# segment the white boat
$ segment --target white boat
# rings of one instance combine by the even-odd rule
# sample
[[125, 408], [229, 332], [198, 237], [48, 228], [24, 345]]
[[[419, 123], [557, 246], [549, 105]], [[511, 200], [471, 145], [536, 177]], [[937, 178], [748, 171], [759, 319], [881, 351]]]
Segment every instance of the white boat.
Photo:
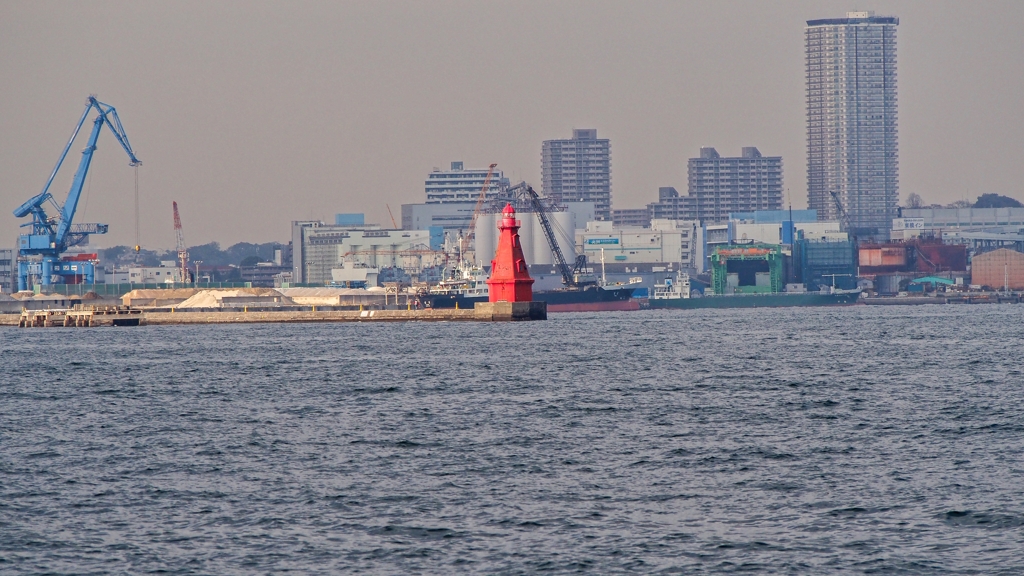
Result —
[[489, 295], [489, 288], [486, 282], [488, 275], [480, 266], [471, 265], [463, 259], [459, 264], [445, 273], [445, 277], [437, 285], [430, 288], [428, 292], [432, 295], [447, 296], [470, 298], [486, 301]]
[[666, 278], [663, 283], [656, 284], [652, 293], [651, 299], [656, 300], [664, 300], [687, 299], [691, 298], [691, 287], [689, 274], [679, 271], [675, 279], [670, 278]]

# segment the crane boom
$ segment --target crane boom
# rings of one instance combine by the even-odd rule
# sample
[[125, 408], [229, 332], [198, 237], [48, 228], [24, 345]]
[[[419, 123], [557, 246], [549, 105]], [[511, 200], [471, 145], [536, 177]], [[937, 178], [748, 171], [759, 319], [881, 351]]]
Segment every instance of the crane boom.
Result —
[[574, 268], [570, 268], [558, 243], [540, 197], [531, 187], [527, 185], [526, 192], [528, 193], [530, 202], [539, 219], [547, 241], [563, 280], [565, 286], [571, 288], [577, 288], [582, 285], [575, 277], [574, 270], [580, 270], [585, 264], [585, 256], [581, 256], [576, 260]]
[[[43, 285], [51, 285], [53, 265], [68, 247], [84, 243], [90, 234], [101, 234], [107, 232], [107, 226], [102, 224], [84, 225], [74, 225], [73, 220], [102, 127], [106, 125], [128, 155], [130, 160], [129, 166], [137, 167], [143, 163], [136, 157], [114, 107], [98, 101], [93, 95], [86, 101], [86, 107], [68, 142], [61, 154], [42, 191], [25, 202], [14, 211], [14, 215], [19, 218], [31, 215], [32, 221], [22, 226], [31, 227], [31, 233], [19, 236], [19, 290], [26, 290], [29, 271], [28, 258], [34, 256], [41, 257], [40, 278]], [[67, 197], [62, 206], [57, 203], [49, 191], [54, 179], [92, 110], [98, 112]], [[48, 215], [44, 207], [48, 201], [59, 214], [52, 217]]]
[[389, 204], [386, 203], [387, 211], [388, 209], [389, 216], [392, 222], [394, 230], [395, 229], [399, 229], [398, 225], [393, 216], [393, 214], [390, 208]]
[[829, 192], [834, 201], [840, 221], [843, 226], [844, 231], [849, 232], [850, 224], [849, 216], [844, 208], [838, 195], [835, 191], [831, 190]]
[[188, 282], [188, 253], [185, 246], [182, 227], [177, 204], [176, 201], [172, 201], [174, 227], [176, 238], [176, 244], [181, 276], [180, 280], [183, 284]]

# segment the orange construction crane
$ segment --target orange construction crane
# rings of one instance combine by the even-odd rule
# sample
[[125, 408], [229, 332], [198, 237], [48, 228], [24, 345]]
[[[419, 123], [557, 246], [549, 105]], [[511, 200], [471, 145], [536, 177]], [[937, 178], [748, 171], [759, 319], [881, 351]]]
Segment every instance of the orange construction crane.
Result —
[[392, 222], [394, 229], [399, 229], [399, 228], [394, 218], [391, 210], [389, 205], [386, 202], [387, 211], [388, 209], [389, 216]]
[[470, 244], [473, 240], [475, 236], [475, 229], [477, 221], [482, 210], [493, 174], [497, 164], [492, 162], [489, 168], [474, 210], [468, 232], [462, 240], [461, 249], [462, 254], [465, 254]]

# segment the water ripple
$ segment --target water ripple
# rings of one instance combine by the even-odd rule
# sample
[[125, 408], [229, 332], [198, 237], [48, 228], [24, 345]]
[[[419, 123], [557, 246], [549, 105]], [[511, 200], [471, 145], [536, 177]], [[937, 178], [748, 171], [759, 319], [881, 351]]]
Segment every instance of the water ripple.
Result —
[[1024, 306], [993, 306], [658, 312], [556, 315], [548, 323], [280, 325], [0, 331], [5, 374], [0, 380], [0, 573], [169, 573], [370, 572], [374, 573], [705, 572], [1024, 573], [1024, 405], [1020, 383]]

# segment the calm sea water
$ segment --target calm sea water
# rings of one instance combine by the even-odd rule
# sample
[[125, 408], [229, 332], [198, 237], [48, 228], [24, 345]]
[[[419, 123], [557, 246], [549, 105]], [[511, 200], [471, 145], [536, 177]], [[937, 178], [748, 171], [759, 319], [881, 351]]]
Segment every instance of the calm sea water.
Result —
[[0, 573], [334, 573], [731, 572], [1024, 573], [1024, 305], [661, 312], [553, 315], [548, 322], [505, 324], [430, 323], [0, 330]]

